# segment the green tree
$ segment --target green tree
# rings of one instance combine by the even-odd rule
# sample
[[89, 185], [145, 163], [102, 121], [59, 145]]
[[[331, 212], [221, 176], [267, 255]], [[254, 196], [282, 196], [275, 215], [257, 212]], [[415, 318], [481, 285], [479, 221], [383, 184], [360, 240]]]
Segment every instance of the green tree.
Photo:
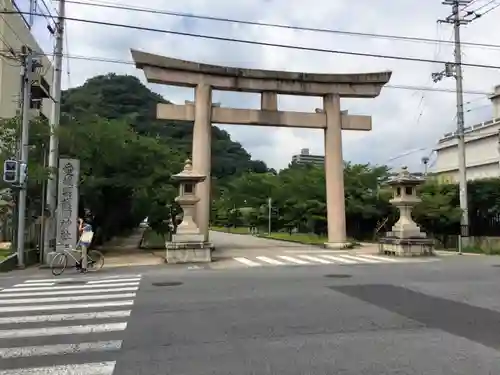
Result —
[[[73, 118], [84, 118], [90, 113], [109, 120], [119, 119], [125, 121], [139, 134], [152, 137], [159, 137], [167, 143], [169, 148], [175, 149], [187, 156], [191, 151], [193, 128], [193, 123], [161, 120], [156, 119], [156, 108], [158, 103], [169, 103], [161, 96], [151, 91], [134, 76], [111, 74], [94, 77], [86, 81], [84, 85], [63, 92], [61, 111]], [[251, 160], [251, 156], [247, 153], [240, 143], [232, 141], [228, 133], [212, 125], [212, 176], [218, 179], [223, 180], [229, 176], [239, 175], [248, 171], [267, 171], [267, 166], [261, 161]]]
[[[29, 147], [27, 193], [27, 216], [28, 222], [41, 214], [42, 191], [42, 187], [49, 174], [49, 169], [44, 166], [44, 157], [48, 152], [49, 127], [47, 121], [40, 117], [31, 119], [29, 129]], [[17, 139], [20, 139], [20, 119], [17, 117], [10, 119], [0, 119], [0, 126], [0, 162], [3, 167], [4, 160], [11, 159], [17, 159], [16, 152], [18, 146]], [[0, 188], [11, 187], [2, 181], [0, 181]]]
[[69, 121], [63, 129], [61, 136], [61, 154], [80, 159], [81, 169], [81, 183], [80, 188], [81, 206], [90, 210], [94, 218], [94, 225], [100, 230], [96, 232], [102, 236], [101, 240], [105, 240], [125, 229], [134, 227], [151, 212], [155, 212], [166, 207], [177, 194], [177, 190], [170, 182], [171, 175], [181, 170], [183, 158], [178, 151], [171, 149], [159, 139], [138, 134], [123, 120], [109, 120], [94, 116], [88, 116], [84, 119]]
[[461, 214], [457, 199], [458, 195], [457, 185], [439, 185], [434, 182], [428, 182], [419, 189], [420, 197], [423, 201], [416, 206], [413, 212], [413, 216], [418, 223], [425, 231], [434, 236], [446, 246], [450, 235], [455, 235], [459, 233], [459, 226]]

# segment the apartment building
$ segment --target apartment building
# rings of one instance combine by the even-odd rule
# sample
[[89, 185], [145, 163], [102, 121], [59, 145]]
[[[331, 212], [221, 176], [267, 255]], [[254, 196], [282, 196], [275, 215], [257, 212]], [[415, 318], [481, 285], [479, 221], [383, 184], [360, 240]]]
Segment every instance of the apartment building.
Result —
[[300, 154], [294, 155], [293, 154], [291, 163], [301, 164], [305, 164], [324, 165], [324, 156], [322, 155], [316, 155], [310, 154], [310, 150], [308, 148], [305, 148], [301, 149]]
[[[51, 109], [50, 86], [52, 82], [53, 70], [51, 62], [37, 42], [31, 28], [33, 21], [28, 15], [17, 14], [0, 14], [0, 118], [9, 118], [14, 117], [19, 109], [19, 102], [21, 90], [21, 75], [22, 71], [20, 62], [18, 58], [23, 46], [30, 48], [34, 52], [38, 54], [42, 66], [35, 71], [32, 87], [31, 115], [43, 115], [49, 119]], [[2, 11], [26, 11], [27, 7], [35, 6], [35, 0], [0, 0]]]
[[[496, 177], [500, 177], [500, 85], [495, 87], [494, 94], [490, 96], [493, 109], [493, 118], [488, 121], [470, 126], [468, 126], [464, 129], [465, 141], [466, 167], [466, 174], [468, 180]], [[458, 182], [458, 157], [457, 132], [451, 132], [444, 135], [439, 141], [435, 149], [436, 155], [436, 160], [431, 171], [438, 181], [445, 183], [453, 183]]]

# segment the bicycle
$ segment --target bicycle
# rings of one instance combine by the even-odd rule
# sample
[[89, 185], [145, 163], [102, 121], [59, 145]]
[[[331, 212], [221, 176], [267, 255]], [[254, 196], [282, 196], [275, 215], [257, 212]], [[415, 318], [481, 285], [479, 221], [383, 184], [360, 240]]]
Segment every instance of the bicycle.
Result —
[[[82, 249], [78, 246], [74, 249], [69, 249], [65, 247], [62, 252], [57, 252], [54, 256], [52, 260], [50, 265], [51, 271], [54, 276], [58, 276], [62, 274], [66, 268], [68, 263], [68, 257], [72, 258], [75, 262], [74, 268], [77, 270], [82, 270], [82, 262], [83, 258]], [[104, 255], [100, 251], [96, 250], [88, 250], [87, 255], [87, 267], [86, 272], [94, 272], [99, 270], [103, 267], [104, 263]], [[77, 250], [80, 254], [80, 259], [78, 259], [74, 256], [70, 250]]]

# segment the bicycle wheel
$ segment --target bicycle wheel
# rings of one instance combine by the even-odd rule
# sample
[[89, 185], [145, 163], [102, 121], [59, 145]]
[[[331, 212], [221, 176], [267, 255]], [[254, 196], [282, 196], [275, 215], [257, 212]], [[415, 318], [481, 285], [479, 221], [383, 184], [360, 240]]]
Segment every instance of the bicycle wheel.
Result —
[[100, 270], [103, 267], [104, 263], [104, 255], [100, 252], [96, 250], [89, 250], [87, 254], [87, 270], [92, 272]]
[[57, 253], [53, 258], [51, 262], [50, 266], [52, 273], [54, 276], [58, 276], [62, 274], [67, 266], [67, 255], [64, 253]]

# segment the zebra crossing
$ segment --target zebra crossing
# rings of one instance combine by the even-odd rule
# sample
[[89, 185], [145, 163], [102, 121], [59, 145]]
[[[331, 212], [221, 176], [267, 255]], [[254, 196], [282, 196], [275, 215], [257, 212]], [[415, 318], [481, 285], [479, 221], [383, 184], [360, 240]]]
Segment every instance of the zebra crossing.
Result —
[[0, 375], [112, 375], [115, 367], [117, 352], [121, 349], [123, 336], [141, 280], [141, 275], [121, 275], [96, 278], [71, 278], [31, 279], [0, 291]]
[[295, 254], [265, 256], [243, 257], [234, 257], [233, 260], [244, 266], [249, 267], [276, 266], [307, 265], [324, 265], [328, 264], [337, 265], [385, 264], [417, 263], [434, 261], [437, 259], [419, 259], [397, 258], [385, 256], [368, 254], [341, 254], [337, 253], [334, 255], [322, 253], [299, 254]]

